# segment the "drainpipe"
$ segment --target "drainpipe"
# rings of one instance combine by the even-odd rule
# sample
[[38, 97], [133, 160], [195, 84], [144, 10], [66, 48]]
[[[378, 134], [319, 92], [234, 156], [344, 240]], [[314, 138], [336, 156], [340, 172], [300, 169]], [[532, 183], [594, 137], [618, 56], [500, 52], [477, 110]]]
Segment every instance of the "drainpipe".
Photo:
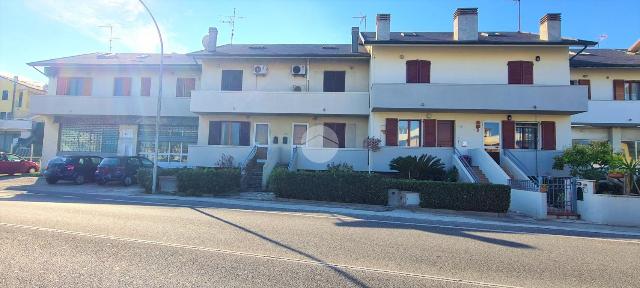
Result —
[[311, 59], [307, 58], [306, 65], [306, 91], [309, 92], [310, 90], [310, 81], [309, 77], [310, 71], [310, 60]]
[[571, 57], [570, 57], [569, 61], [573, 60], [576, 56], [580, 55], [583, 51], [587, 49], [588, 46], [586, 45], [584, 45], [584, 47], [574, 55]]
[[15, 114], [15, 101], [17, 84], [19, 79], [18, 76], [14, 76], [13, 80], [13, 90], [12, 94], [11, 111], [11, 120], [15, 119], [14, 112]]

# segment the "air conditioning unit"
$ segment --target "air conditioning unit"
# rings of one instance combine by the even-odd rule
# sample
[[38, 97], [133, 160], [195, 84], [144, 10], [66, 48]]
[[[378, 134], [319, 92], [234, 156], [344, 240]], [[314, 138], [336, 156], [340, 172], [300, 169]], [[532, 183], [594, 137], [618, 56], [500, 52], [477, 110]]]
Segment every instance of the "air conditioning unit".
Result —
[[304, 65], [292, 65], [291, 70], [291, 74], [295, 76], [296, 75], [306, 75], [306, 66]]
[[257, 75], [266, 75], [268, 70], [267, 66], [265, 65], [254, 65], [254, 74]]
[[292, 90], [295, 92], [302, 92], [304, 89], [305, 88], [301, 85], [292, 85]]

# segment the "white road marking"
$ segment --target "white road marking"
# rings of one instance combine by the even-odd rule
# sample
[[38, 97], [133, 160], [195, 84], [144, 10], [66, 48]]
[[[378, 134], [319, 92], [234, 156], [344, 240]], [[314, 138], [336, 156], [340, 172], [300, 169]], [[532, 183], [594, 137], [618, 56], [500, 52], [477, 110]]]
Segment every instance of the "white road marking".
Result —
[[0, 226], [16, 228], [79, 236], [119, 241], [137, 243], [160, 246], [193, 250], [256, 258], [278, 261], [320, 266], [339, 268], [391, 275], [425, 279], [435, 281], [447, 282], [486, 287], [513, 288], [519, 288], [519, 286], [514, 286], [492, 283], [468, 280], [438, 276], [399, 271], [334, 263], [292, 258], [230, 250], [165, 242], [139, 239], [123, 237], [66, 230], [34, 226], [0, 222]]

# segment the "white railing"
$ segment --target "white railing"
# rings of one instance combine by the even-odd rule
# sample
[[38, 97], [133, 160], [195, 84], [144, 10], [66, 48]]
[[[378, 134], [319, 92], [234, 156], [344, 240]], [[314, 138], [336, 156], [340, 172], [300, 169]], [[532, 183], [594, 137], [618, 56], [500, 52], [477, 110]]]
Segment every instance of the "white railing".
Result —
[[480, 183], [478, 177], [474, 172], [467, 158], [456, 148], [454, 148], [453, 162], [456, 167], [463, 176], [463, 180], [469, 180], [464, 182]]
[[482, 148], [477, 148], [473, 149], [469, 149], [468, 152], [472, 159], [472, 163], [480, 169], [491, 183], [508, 185], [510, 177], [509, 177], [489, 154]]
[[298, 148], [297, 146], [293, 146], [288, 165], [288, 171], [292, 172], [297, 171], [297, 156]]
[[240, 159], [245, 159], [251, 151], [252, 147], [250, 146], [236, 146], [214, 145], [189, 145], [188, 158], [188, 166], [193, 167], [215, 167], [216, 163], [224, 155], [233, 157], [233, 165], [238, 166], [242, 163]]

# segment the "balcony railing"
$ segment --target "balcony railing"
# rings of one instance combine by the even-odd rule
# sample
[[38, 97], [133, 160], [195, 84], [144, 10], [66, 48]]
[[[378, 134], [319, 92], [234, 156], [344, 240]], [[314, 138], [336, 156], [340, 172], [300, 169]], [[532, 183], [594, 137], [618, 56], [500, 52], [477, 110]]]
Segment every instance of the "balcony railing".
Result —
[[[37, 115], [88, 115], [129, 116], [156, 116], [157, 97], [139, 96], [71, 96], [49, 95], [43, 95], [41, 96], [32, 96], [30, 102], [30, 109], [32, 114]], [[173, 97], [162, 97], [162, 116], [196, 116], [189, 111], [189, 98]]]
[[195, 113], [238, 113], [261, 114], [299, 114], [332, 115], [357, 115], [361, 116], [368, 115], [369, 97], [368, 92], [273, 92], [251, 91], [226, 91], [198, 90], [192, 92], [191, 111]]
[[608, 101], [603, 101], [593, 100], [588, 102], [588, 110], [589, 111], [572, 116], [572, 124], [597, 125], [619, 125], [623, 126], [627, 125], [632, 126], [640, 126], [640, 101], [616, 101], [612, 100]]
[[587, 88], [583, 86], [559, 85], [555, 86], [541, 85], [475, 84], [417, 84], [394, 83], [390, 84], [373, 84], [371, 91], [371, 111], [434, 111], [438, 112], [451, 111], [463, 112], [467, 111], [490, 112], [528, 113], [542, 113], [571, 115], [587, 111]]

